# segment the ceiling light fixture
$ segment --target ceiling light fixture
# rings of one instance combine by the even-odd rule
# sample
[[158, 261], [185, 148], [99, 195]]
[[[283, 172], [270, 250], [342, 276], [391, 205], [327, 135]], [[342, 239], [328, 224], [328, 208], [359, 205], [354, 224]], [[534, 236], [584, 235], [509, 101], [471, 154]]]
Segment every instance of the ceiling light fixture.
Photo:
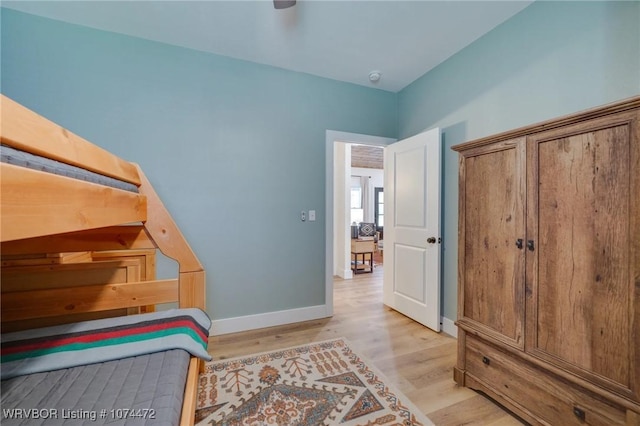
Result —
[[377, 83], [380, 79], [382, 75], [383, 74], [379, 71], [371, 71], [369, 74], [369, 80], [373, 83]]
[[285, 9], [293, 6], [296, 4], [296, 0], [273, 0], [274, 8], [277, 9]]

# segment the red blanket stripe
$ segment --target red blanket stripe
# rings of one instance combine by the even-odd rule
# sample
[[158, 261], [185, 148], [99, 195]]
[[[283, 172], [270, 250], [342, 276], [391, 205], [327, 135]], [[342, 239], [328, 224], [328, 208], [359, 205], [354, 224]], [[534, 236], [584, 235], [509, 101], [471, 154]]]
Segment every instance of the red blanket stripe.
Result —
[[106, 329], [102, 331], [98, 330], [95, 333], [69, 337], [62, 337], [58, 339], [45, 341], [30, 341], [22, 345], [10, 347], [2, 347], [0, 354], [5, 355], [20, 352], [62, 346], [73, 343], [88, 343], [98, 341], [105, 339], [116, 338], [156, 331], [168, 328], [179, 327], [187, 327], [193, 330], [205, 341], [207, 341], [208, 336], [203, 333], [202, 330], [191, 321], [182, 319], [183, 320], [167, 321], [161, 323], [123, 329], [113, 330]]

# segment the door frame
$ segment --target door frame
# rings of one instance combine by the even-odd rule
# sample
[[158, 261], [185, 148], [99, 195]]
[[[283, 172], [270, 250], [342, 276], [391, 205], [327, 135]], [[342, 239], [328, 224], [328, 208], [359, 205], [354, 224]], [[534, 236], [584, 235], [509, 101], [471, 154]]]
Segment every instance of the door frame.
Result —
[[[326, 167], [325, 178], [325, 303], [327, 316], [333, 316], [333, 300], [334, 242], [334, 179], [335, 143], [371, 145], [384, 147], [396, 141], [398, 139], [369, 135], [330, 130], [326, 130], [326, 159], [325, 163]], [[345, 235], [349, 234], [349, 228], [345, 225]]]

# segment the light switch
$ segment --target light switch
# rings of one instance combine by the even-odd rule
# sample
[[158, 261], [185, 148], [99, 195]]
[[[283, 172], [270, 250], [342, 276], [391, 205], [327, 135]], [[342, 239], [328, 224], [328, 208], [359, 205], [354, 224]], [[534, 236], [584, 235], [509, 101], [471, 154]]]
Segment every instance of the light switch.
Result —
[[309, 213], [309, 221], [315, 221], [316, 219], [316, 211], [314, 210], [310, 210]]

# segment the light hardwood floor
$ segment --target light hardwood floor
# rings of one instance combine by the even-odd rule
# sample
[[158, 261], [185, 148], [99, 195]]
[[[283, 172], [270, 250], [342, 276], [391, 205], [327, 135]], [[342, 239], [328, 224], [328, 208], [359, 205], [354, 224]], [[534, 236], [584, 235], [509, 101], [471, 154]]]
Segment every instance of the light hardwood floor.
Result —
[[382, 304], [382, 267], [376, 267], [373, 274], [359, 274], [352, 280], [335, 279], [334, 284], [334, 316], [331, 318], [214, 337], [209, 339], [209, 351], [215, 359], [227, 358], [289, 347], [339, 337], [346, 338], [356, 352], [367, 358], [400, 390], [437, 425], [522, 425], [517, 419], [483, 396], [469, 389], [458, 387], [452, 379], [452, 369], [456, 360], [456, 340], [443, 333], [435, 333], [387, 307]]

